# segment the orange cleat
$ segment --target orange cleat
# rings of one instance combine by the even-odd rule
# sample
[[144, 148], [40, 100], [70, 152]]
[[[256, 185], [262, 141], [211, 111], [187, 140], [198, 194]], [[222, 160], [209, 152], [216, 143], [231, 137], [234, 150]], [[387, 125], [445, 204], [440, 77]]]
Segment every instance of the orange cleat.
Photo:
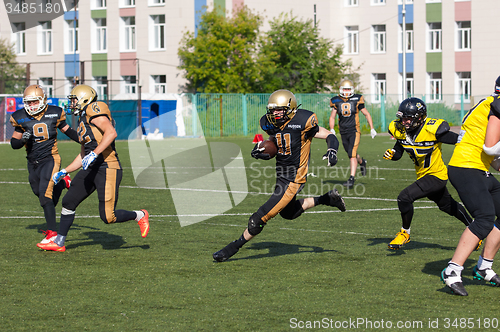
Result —
[[147, 210], [143, 209], [140, 210], [144, 213], [144, 215], [138, 222], [141, 231], [141, 235], [144, 239], [148, 234], [149, 230], [149, 215]]
[[54, 251], [63, 252], [66, 250], [65, 246], [59, 247], [54, 241], [50, 241], [50, 242], [45, 244], [39, 243], [36, 245], [40, 248], [44, 250], [50, 251]]
[[39, 243], [44, 244], [46, 244], [50, 242], [50, 241], [54, 241], [57, 235], [57, 233], [56, 231], [48, 230], [46, 231], [41, 231], [45, 234], [45, 238]]

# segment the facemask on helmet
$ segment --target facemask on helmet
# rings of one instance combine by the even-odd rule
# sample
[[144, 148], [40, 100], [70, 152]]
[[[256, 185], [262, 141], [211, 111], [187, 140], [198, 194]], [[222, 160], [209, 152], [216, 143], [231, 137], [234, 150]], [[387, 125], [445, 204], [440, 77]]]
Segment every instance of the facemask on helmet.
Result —
[[272, 93], [268, 100], [266, 117], [276, 127], [280, 127], [294, 116], [297, 108], [297, 102], [294, 94], [287, 90], [278, 90]]
[[78, 116], [83, 110], [86, 106], [93, 102], [97, 100], [97, 94], [95, 90], [91, 87], [87, 85], [78, 85], [74, 87], [68, 96], [69, 102], [69, 106], [68, 104], [69, 109], [68, 114], [72, 113]]
[[30, 85], [25, 89], [23, 97], [24, 108], [29, 115], [33, 116], [43, 111], [47, 104], [47, 98], [42, 88], [38, 85]]
[[425, 102], [418, 98], [413, 97], [404, 100], [400, 105], [397, 113], [396, 114], [399, 119], [402, 126], [408, 131], [412, 131], [420, 127], [424, 123], [427, 116], [427, 111]]
[[340, 90], [339, 88], [340, 96], [344, 98], [349, 98], [354, 95], [354, 86], [352, 81], [348, 80], [343, 80], [340, 85]]

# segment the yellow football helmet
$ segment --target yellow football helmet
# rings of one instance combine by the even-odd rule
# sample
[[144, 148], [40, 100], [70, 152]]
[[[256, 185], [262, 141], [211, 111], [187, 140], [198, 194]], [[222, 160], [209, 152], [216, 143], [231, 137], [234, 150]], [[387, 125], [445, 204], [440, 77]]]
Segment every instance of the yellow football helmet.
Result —
[[297, 108], [297, 102], [295, 97], [293, 93], [287, 90], [282, 89], [276, 91], [272, 93], [268, 100], [266, 116], [271, 123], [279, 128], [283, 124], [289, 120], [295, 115]]
[[[24, 108], [29, 115], [33, 116], [41, 112], [46, 108], [47, 102], [47, 98], [43, 89], [38, 85], [30, 85], [25, 89], [23, 97]], [[39, 101], [39, 103], [35, 105], [29, 105], [29, 103], [34, 101]]]
[[91, 87], [87, 85], [82, 84], [74, 87], [68, 96], [69, 102], [70, 102], [69, 107], [72, 113], [78, 116], [83, 110], [86, 106], [93, 102], [97, 100], [97, 94], [95, 90]]
[[350, 80], [343, 80], [340, 85], [340, 96], [344, 98], [348, 98], [354, 95], [354, 86], [352, 81]]

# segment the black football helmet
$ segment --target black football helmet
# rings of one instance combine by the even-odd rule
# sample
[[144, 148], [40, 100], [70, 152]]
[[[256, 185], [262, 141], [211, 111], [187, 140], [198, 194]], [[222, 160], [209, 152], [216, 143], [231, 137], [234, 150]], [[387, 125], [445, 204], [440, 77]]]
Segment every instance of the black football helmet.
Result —
[[495, 90], [494, 90], [496, 94], [500, 94], [500, 76], [496, 79], [495, 86]]
[[[396, 114], [400, 121], [407, 131], [412, 131], [418, 128], [423, 125], [427, 116], [427, 110], [426, 105], [424, 101], [418, 98], [413, 97], [404, 100], [400, 105], [397, 113]], [[402, 120], [410, 118], [411, 122], [405, 126]]]

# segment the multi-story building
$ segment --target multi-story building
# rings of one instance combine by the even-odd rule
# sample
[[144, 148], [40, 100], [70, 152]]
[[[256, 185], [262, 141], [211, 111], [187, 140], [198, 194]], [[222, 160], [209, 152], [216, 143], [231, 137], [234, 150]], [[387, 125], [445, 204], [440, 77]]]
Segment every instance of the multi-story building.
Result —
[[[152, 0], [97, 0], [79, 1], [77, 8], [72, 8], [73, 1], [65, 0], [68, 11], [49, 21], [24, 22], [19, 19], [9, 22], [6, 11], [0, 11], [0, 38], [8, 38], [14, 43], [18, 62], [29, 65], [29, 82], [43, 84], [51, 95], [61, 97], [67, 95], [76, 80], [93, 85], [100, 94], [122, 99], [137, 98], [139, 90], [144, 99], [162, 99], [165, 94], [182, 92], [183, 74], [178, 68], [179, 62], [177, 50], [184, 31], [196, 31], [201, 9], [219, 6], [228, 14], [236, 7], [244, 5], [265, 17], [264, 30], [269, 29], [269, 21], [283, 13], [291, 13], [303, 20], [312, 19], [319, 26], [322, 36], [344, 45], [344, 60], [350, 59], [355, 67], [361, 66], [360, 88], [370, 102], [376, 103], [386, 96], [402, 98], [404, 88], [408, 94], [422, 95], [428, 102], [446, 100], [451, 103], [470, 102], [476, 96], [483, 96], [493, 92], [493, 82], [500, 74], [498, 70], [494, 26], [495, 15], [500, 11], [500, 0], [404, 0], [361, 0], [318, 0], [314, 1], [292, 0], [196, 0], [188, 1]], [[2, 0], [14, 4], [35, 1], [41, 7], [50, 5], [55, 9], [62, 0]], [[403, 30], [406, 38], [403, 43]]]

